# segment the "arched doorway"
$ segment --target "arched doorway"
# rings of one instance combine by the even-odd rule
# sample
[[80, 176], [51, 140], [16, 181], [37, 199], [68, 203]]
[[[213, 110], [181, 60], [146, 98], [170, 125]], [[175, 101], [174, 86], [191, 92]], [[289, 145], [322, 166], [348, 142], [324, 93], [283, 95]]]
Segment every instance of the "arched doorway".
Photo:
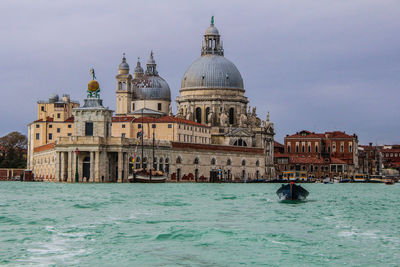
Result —
[[90, 180], [90, 156], [86, 157], [85, 157], [83, 161], [83, 174], [84, 180], [86, 177], [86, 182]]

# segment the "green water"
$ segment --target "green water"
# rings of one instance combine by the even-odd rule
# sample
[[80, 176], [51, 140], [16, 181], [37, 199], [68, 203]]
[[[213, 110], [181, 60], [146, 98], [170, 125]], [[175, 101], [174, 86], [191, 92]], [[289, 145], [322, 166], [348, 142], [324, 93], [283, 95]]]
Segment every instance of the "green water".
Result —
[[304, 184], [305, 188], [310, 191], [308, 201], [300, 204], [290, 204], [278, 202], [275, 192], [280, 184], [71, 184], [0, 182], [0, 266], [215, 266], [263, 265], [274, 266], [400, 266], [400, 184], [389, 186], [381, 184]]

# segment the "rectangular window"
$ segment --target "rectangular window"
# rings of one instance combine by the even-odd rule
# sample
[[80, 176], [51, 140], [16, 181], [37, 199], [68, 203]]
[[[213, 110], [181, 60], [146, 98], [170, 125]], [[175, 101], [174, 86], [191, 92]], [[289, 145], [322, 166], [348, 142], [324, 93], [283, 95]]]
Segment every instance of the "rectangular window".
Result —
[[86, 122], [85, 125], [85, 136], [93, 136], [93, 122]]
[[61, 116], [61, 114], [59, 113], [57, 113], [57, 118], [60, 118]]
[[36, 124], [36, 128], [39, 128], [41, 126], [38, 124]]
[[172, 128], [172, 124], [168, 124], [168, 128]]
[[38, 133], [36, 133], [36, 140], [39, 140], [40, 138], [40, 134]]
[[68, 128], [71, 128], [72, 127], [71, 124], [68, 124]]
[[53, 137], [51, 132], [50, 134], [49, 132], [49, 140], [52, 140], [52, 136]]
[[41, 106], [41, 111], [45, 111], [45, 107], [43, 106]]
[[156, 124], [152, 124], [152, 128], [156, 128]]
[[122, 128], [125, 128], [125, 124], [122, 124]]
[[126, 137], [126, 134], [124, 133], [123, 132], [121, 136], [124, 138]]
[[52, 124], [49, 124], [49, 128], [52, 128]]
[[66, 135], [71, 136], [72, 136], [72, 133], [69, 133]]
[[141, 129], [142, 127], [142, 125], [140, 124], [138, 124], [138, 128]]
[[158, 111], [161, 111], [162, 109], [162, 104], [160, 103], [158, 103]]
[[60, 133], [61, 131], [61, 129], [59, 128], [57, 128], [57, 133]]

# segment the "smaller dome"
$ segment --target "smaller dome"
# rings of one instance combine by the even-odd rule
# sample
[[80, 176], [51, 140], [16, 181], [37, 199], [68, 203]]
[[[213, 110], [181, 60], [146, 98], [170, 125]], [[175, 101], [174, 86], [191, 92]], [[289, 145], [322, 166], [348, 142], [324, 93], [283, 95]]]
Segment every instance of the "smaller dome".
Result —
[[91, 80], [90, 82], [89, 80], [88, 87], [88, 91], [94, 92], [98, 90], [99, 88], [99, 83], [95, 80]]
[[206, 29], [205, 34], [206, 35], [219, 35], [219, 32], [217, 28], [215, 27], [213, 26], [215, 25], [212, 25]]
[[134, 73], [144, 73], [144, 71], [142, 67], [141, 68], [140, 58], [138, 58], [137, 64], [134, 70]]
[[123, 53], [123, 56], [122, 61], [119, 66], [119, 70], [129, 70], [129, 66], [127, 62], [126, 63], [125, 53]]

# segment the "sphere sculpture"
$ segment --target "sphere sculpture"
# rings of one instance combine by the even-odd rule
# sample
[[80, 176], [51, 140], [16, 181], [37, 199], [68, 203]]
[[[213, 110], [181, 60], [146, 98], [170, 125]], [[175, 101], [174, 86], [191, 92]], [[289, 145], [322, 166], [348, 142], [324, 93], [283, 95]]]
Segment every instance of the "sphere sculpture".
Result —
[[96, 78], [95, 74], [94, 69], [91, 69], [90, 71], [92, 75], [93, 78], [92, 79], [88, 84], [87, 95], [88, 98], [99, 98], [100, 87], [98, 82], [95, 80]]

